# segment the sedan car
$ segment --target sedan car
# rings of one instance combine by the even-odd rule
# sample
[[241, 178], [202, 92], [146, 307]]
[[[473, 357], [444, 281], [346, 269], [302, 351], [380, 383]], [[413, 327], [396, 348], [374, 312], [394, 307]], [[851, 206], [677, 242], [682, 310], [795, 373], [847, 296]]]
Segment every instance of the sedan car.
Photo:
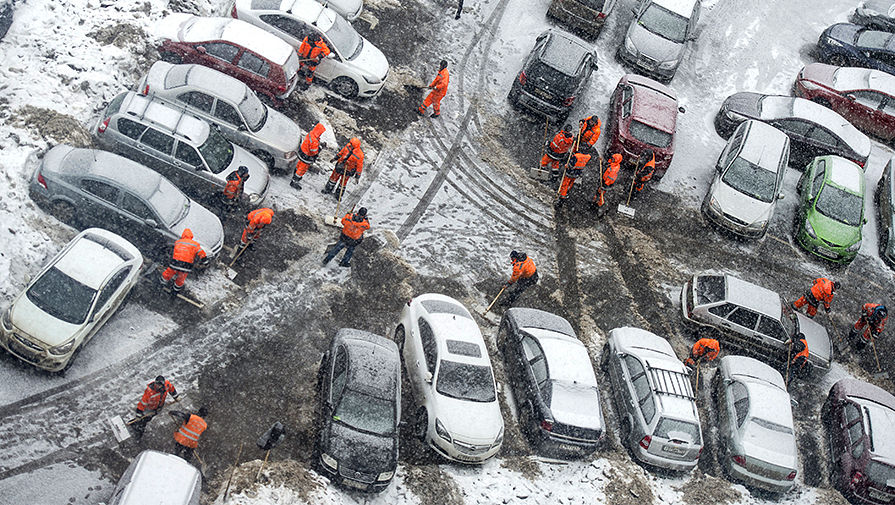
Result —
[[798, 466], [797, 448], [789, 394], [781, 374], [769, 366], [753, 358], [741, 356], [726, 356], [720, 360], [719, 370], [715, 376], [715, 387], [719, 416], [719, 436], [723, 453], [719, 457], [726, 472], [736, 479], [749, 485], [773, 492], [785, 492], [793, 488]]
[[232, 142], [248, 150], [266, 164], [270, 170], [277, 169], [289, 171], [295, 167], [299, 142], [303, 135], [301, 128], [293, 121], [281, 113], [264, 104], [246, 84], [234, 78], [207, 67], [191, 64], [175, 65], [157, 60], [137, 85], [136, 90], [143, 95], [161, 99], [173, 105], [185, 108], [198, 117], [218, 127], [222, 135]]
[[865, 222], [864, 211], [865, 180], [863, 170], [852, 162], [836, 156], [817, 157], [806, 169], [799, 182], [800, 204], [798, 211], [796, 240], [804, 249], [821, 258], [838, 263], [849, 263], [856, 257], [862, 242], [862, 227]]
[[846, 378], [834, 383], [821, 410], [821, 418], [825, 425], [829, 439], [831, 475], [832, 484], [853, 502], [883, 505], [895, 502], [895, 397], [881, 388], [869, 383], [855, 379]]
[[797, 96], [808, 99], [832, 109], [848, 120], [861, 131], [891, 142], [895, 139], [895, 76], [876, 70], [853, 67], [837, 67], [820, 63], [813, 63], [803, 68], [798, 75], [794, 89]]
[[313, 0], [289, 0], [269, 2], [260, 2], [253, 0], [235, 0], [231, 12], [232, 16], [252, 24], [280, 38], [297, 50], [305, 37], [313, 33], [319, 33], [332, 52], [318, 64], [314, 73], [314, 78], [329, 84], [335, 92], [348, 98], [376, 96], [381, 90], [389, 73], [389, 64], [384, 54], [375, 46], [355, 31], [351, 24], [333, 10]]
[[885, 167], [877, 187], [875, 195], [879, 218], [877, 228], [880, 257], [891, 266], [895, 268], [895, 175], [893, 171], [895, 167], [895, 158], [890, 158]]
[[535, 444], [545, 452], [558, 454], [583, 455], [594, 451], [605, 435], [606, 426], [602, 413], [597, 382], [586, 347], [577, 337], [568, 321], [560, 317], [540, 310], [527, 308], [510, 308], [504, 314], [498, 333], [498, 343], [504, 351], [508, 373], [512, 377], [514, 398], [517, 406], [523, 431], [529, 435]]
[[81, 226], [97, 226], [115, 231], [144, 250], [151, 250], [158, 256], [167, 256], [184, 229], [190, 228], [210, 260], [218, 256], [223, 244], [223, 228], [217, 216], [188, 198], [161, 175], [135, 162], [106, 151], [74, 148], [66, 145], [57, 145], [47, 152], [31, 179], [29, 187], [31, 197], [38, 203], [48, 206], [56, 216], [69, 223]]
[[157, 35], [163, 39], [159, 52], [162, 59], [171, 63], [193, 63], [208, 66], [243, 81], [254, 90], [267, 96], [275, 103], [285, 99], [292, 93], [298, 81], [299, 57], [291, 46], [278, 38], [248, 23], [228, 18], [199, 17], [184, 13], [175, 13], [158, 23]]
[[382, 491], [390, 484], [397, 466], [401, 396], [401, 364], [398, 348], [392, 340], [363, 331], [352, 329], [339, 329], [323, 359], [318, 376], [320, 405], [318, 411], [317, 467], [330, 479], [347, 487], [367, 491]]
[[895, 32], [895, 0], [867, 0], [857, 7], [852, 15], [852, 21], [857, 24], [865, 26], [874, 30], [879, 30], [891, 32]]
[[617, 51], [619, 58], [641, 72], [666, 82], [670, 81], [675, 74], [689, 42], [695, 39], [695, 31], [700, 16], [701, 0], [640, 0], [639, 5], [632, 10], [634, 17], [627, 30], [623, 44]]
[[848, 23], [837, 23], [826, 29], [820, 36], [817, 43], [818, 58], [822, 61], [837, 66], [856, 66], [876, 69], [895, 75], [895, 35], [889, 32], [871, 30], [859, 25]]
[[723, 103], [715, 119], [716, 130], [725, 138], [732, 134], [738, 124], [748, 119], [760, 120], [769, 124], [787, 134], [791, 141], [790, 164], [801, 169], [815, 157], [830, 154], [835, 154], [854, 161], [863, 167], [869, 157], [871, 149], [871, 141], [867, 136], [860, 132], [845, 119], [834, 111], [805, 99], [785, 96], [765, 95], [749, 92], [741, 92], [730, 96]]
[[401, 349], [405, 368], [417, 407], [413, 417], [417, 433], [424, 442], [440, 455], [456, 462], [476, 464], [481, 463], [495, 455], [500, 449], [503, 441], [504, 425], [497, 397], [497, 390], [489, 356], [480, 330], [467, 309], [455, 299], [439, 294], [423, 294], [409, 301], [402, 311], [400, 321], [395, 331], [395, 340]]
[[589, 37], [596, 38], [602, 30], [606, 19], [616, 4], [616, 0], [553, 0], [547, 12], [547, 16], [560, 22], [577, 32]]
[[76, 354], [112, 316], [138, 281], [143, 259], [139, 250], [122, 237], [103, 229], [91, 228], [80, 233], [43, 268], [3, 313], [0, 328], [0, 346], [16, 357], [38, 368], [53, 372], [63, 371], [70, 367]]
[[656, 169], [653, 177], [658, 180], [664, 176], [673, 158], [677, 116], [679, 111], [676, 93], [666, 86], [643, 76], [629, 74], [622, 77], [610, 99], [607, 158], [613, 154], [618, 153], [622, 155], [624, 160], [634, 163], [639, 155], [646, 149], [652, 149], [656, 158]]

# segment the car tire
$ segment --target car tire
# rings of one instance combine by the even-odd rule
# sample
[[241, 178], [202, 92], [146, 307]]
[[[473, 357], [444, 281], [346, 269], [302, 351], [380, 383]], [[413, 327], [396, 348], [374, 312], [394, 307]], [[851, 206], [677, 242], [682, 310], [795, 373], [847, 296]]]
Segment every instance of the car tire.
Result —
[[269, 171], [271, 172], [275, 170], [275, 165], [273, 157], [267, 152], [259, 150], [251, 153], [258, 158], [267, 166]]
[[182, 56], [178, 54], [170, 52], [161, 52], [160, 55], [160, 59], [163, 61], [174, 64], [182, 64], [183, 60]]
[[359, 88], [356, 82], [350, 78], [342, 76], [336, 79], [330, 84], [332, 90], [341, 96], [348, 99], [352, 99], [357, 97], [359, 92]]
[[56, 201], [51, 204], [51, 214], [61, 221], [67, 224], [75, 225], [77, 221], [77, 215], [76, 208], [71, 203], [64, 201]]
[[400, 352], [403, 354], [406, 337], [406, 333], [403, 324], [399, 324], [395, 330], [394, 336], [394, 340], [398, 347]]
[[608, 373], [609, 371], [609, 347], [608, 343], [603, 346], [600, 357], [599, 366], [602, 371]]
[[834, 54], [828, 58], [828, 63], [835, 66], [843, 67], [848, 66], [848, 59], [842, 55]]

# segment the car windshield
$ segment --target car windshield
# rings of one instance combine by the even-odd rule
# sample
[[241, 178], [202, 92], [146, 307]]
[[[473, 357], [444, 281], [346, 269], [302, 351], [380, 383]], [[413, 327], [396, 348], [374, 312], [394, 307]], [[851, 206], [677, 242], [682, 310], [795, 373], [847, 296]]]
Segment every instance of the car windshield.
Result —
[[436, 391], [443, 395], [453, 398], [478, 402], [491, 402], [496, 400], [495, 391], [490, 367], [466, 364], [444, 360], [440, 363], [437, 380]]
[[344, 58], [351, 61], [359, 55], [363, 46], [363, 39], [343, 17], [339, 16], [335, 16], [333, 24], [326, 33], [327, 38]]
[[670, 146], [672, 142], [672, 135], [666, 132], [657, 129], [638, 121], [634, 120], [630, 122], [629, 131], [632, 136], [639, 141], [659, 148], [666, 148]]
[[890, 480], [895, 479], [895, 467], [880, 463], [871, 459], [865, 469], [868, 480], [879, 485], [885, 485]]
[[334, 412], [334, 420], [358, 430], [379, 435], [392, 435], [395, 430], [395, 407], [393, 402], [365, 394], [346, 388]]
[[210, 128], [208, 137], [204, 143], [199, 148], [212, 173], [218, 174], [228, 167], [234, 156], [234, 148], [232, 144], [224, 138], [216, 128]]
[[666, 39], [678, 43], [683, 43], [686, 37], [688, 22], [687, 18], [674, 13], [669, 10], [655, 4], [651, 4], [641, 16], [638, 23], [649, 31]]
[[58, 319], [71, 324], [81, 324], [85, 321], [93, 300], [96, 291], [70, 277], [55, 267], [52, 267], [31, 286], [26, 293], [27, 298], [41, 310]]
[[772, 172], [760, 167], [740, 157], [736, 157], [722, 177], [723, 182], [734, 189], [746, 195], [764, 202], [770, 203], [775, 199], [776, 175]]
[[858, 35], [857, 44], [860, 47], [881, 49], [885, 47], [887, 42], [891, 35], [890, 33], [870, 30], [865, 30]]
[[841, 189], [830, 184], [825, 184], [817, 198], [815, 205], [816, 210], [825, 216], [845, 224], [852, 226], [857, 226], [861, 225], [863, 206], [863, 199], [859, 196]]
[[259, 131], [264, 125], [268, 116], [268, 109], [254, 93], [248, 92], [240, 104], [239, 109], [247, 123], [247, 127], [253, 132]]
[[167, 179], [161, 178], [159, 185], [149, 198], [149, 202], [165, 225], [172, 227], [186, 216], [189, 210], [190, 204], [190, 200], [171, 183]]
[[671, 439], [677, 439], [682, 434], [689, 438], [692, 444], [701, 445], [700, 429], [698, 425], [690, 422], [667, 418], [661, 418], [655, 430], [655, 436], [660, 438]]

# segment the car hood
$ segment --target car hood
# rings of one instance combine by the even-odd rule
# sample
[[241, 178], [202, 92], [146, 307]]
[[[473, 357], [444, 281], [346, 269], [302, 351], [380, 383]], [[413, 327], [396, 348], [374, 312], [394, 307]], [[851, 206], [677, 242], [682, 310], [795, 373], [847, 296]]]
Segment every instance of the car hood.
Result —
[[384, 53], [371, 43], [367, 39], [363, 38], [363, 46], [359, 54], [352, 60], [346, 62], [353, 66], [363, 73], [367, 74], [371, 77], [378, 79], [382, 79], [386, 77], [389, 69], [389, 64]]
[[337, 459], [340, 463], [352, 469], [367, 473], [373, 473], [377, 474], [395, 469], [395, 451], [396, 438], [374, 435], [358, 431], [338, 422], [330, 423], [328, 442], [322, 451]]
[[638, 51], [646, 56], [659, 62], [659, 63], [667, 61], [680, 59], [682, 53], [684, 49], [684, 45], [671, 41], [653, 33], [636, 23], [632, 23], [627, 33], [627, 38], [631, 41]]
[[178, 41], [182, 40], [182, 31], [187, 23], [195, 18], [194, 15], [186, 13], [174, 13], [160, 20], [155, 24], [153, 32], [158, 37], [165, 39], [174, 40]]
[[503, 421], [497, 401], [486, 403], [474, 402], [439, 396], [435, 414], [450, 435], [464, 442], [484, 445], [493, 443], [499, 434], [503, 426]]
[[596, 389], [556, 381], [552, 383], [550, 405], [550, 410], [554, 420], [559, 423], [572, 426], [600, 431], [604, 431], [604, 423], [598, 393]]
[[223, 171], [220, 175], [224, 177], [232, 171], [237, 169], [241, 166], [247, 166], [249, 173], [249, 178], [244, 184], [244, 194], [254, 194], [265, 195], [269, 184], [270, 177], [267, 165], [242, 147], [234, 145], [234, 157], [229, 167]]
[[268, 111], [267, 118], [262, 128], [255, 134], [260, 138], [269, 144], [284, 152], [293, 151], [297, 151], [300, 139], [303, 137], [304, 133], [298, 125], [283, 114], [268, 106]]
[[179, 237], [185, 228], [190, 228], [196, 241], [203, 247], [209, 259], [215, 257], [220, 251], [223, 241], [223, 230], [222, 225], [218, 217], [202, 206], [194, 201], [192, 201], [188, 212], [184, 219], [171, 229]]
[[758, 93], [748, 92], [740, 92], [729, 96], [724, 102], [722, 106], [728, 110], [733, 111], [745, 116], [752, 118], [760, 118], [760, 99], [764, 96]]
[[804, 334], [808, 345], [810, 355], [815, 356], [825, 364], [829, 364], [832, 356], [832, 343], [827, 331], [823, 326], [799, 312], [794, 312], [798, 319], [799, 331]]
[[808, 220], [819, 238], [833, 245], [843, 247], [847, 247], [861, 240], [861, 226], [852, 226], [828, 217], [824, 215], [815, 209], [809, 209]]
[[753, 198], [736, 190], [722, 181], [719, 175], [716, 175], [711, 196], [715, 198], [716, 202], [725, 214], [729, 215], [749, 224], [764, 220], [768, 221], [775, 207], [776, 198], [769, 203]]
[[838, 23], [831, 26], [824, 31], [824, 35], [828, 37], [845, 43], [850, 45], [854, 44], [857, 32], [863, 28], [862, 26], [849, 23]]
[[48, 314], [32, 303], [24, 292], [14, 305], [10, 315], [14, 326], [21, 331], [51, 347], [59, 345], [71, 339], [83, 325], [78, 325], [67, 323]]

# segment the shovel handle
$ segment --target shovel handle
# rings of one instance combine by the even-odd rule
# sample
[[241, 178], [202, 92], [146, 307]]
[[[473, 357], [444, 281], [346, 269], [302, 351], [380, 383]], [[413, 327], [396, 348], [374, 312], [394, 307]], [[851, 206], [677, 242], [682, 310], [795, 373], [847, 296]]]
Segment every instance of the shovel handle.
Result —
[[872, 348], [876, 363], [878, 372], [882, 372], [882, 371], [877, 351], [875, 345], [875, 340], [871, 332], [871, 340]]
[[505, 284], [503, 287], [495, 297], [483, 313], [483, 316], [489, 312], [498, 299], [500, 297], [507, 287]]

